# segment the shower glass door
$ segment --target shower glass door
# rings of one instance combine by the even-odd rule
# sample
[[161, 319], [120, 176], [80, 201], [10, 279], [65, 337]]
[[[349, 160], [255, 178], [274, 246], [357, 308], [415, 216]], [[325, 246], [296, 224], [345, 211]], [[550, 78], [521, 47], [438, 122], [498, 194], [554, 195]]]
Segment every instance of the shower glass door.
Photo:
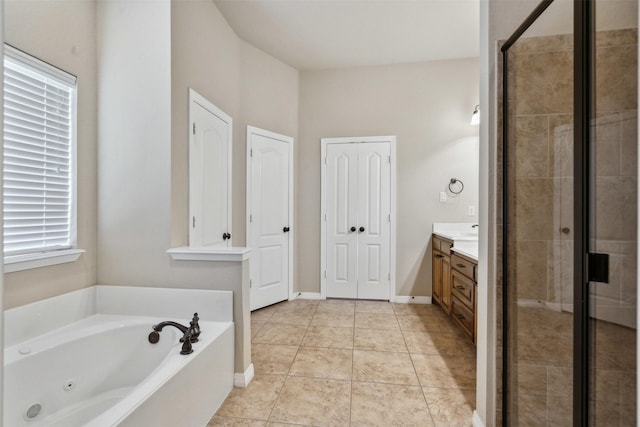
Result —
[[592, 58], [590, 140], [590, 190], [589, 252], [608, 256], [608, 277], [593, 278], [588, 284], [589, 308], [589, 425], [614, 425], [627, 426], [636, 425], [636, 323], [637, 301], [637, 125], [638, 38], [637, 23], [638, 13], [636, 1], [611, 1], [597, 0], [595, 4], [595, 26], [590, 34], [593, 41]]
[[506, 261], [505, 292], [507, 336], [506, 343], [508, 350], [506, 373], [507, 378], [506, 425], [559, 426], [572, 426], [573, 326], [573, 240], [574, 234], [573, 211], [573, 115], [573, 1], [556, 0], [548, 6], [508, 49], [503, 57], [506, 62], [506, 135], [504, 147], [506, 151], [506, 173], [504, 177], [506, 200], [506, 241], [503, 248]]
[[618, 0], [575, 1], [569, 0], [544, 0], [502, 48], [503, 56], [502, 138], [499, 145], [502, 150], [503, 236], [502, 249], [503, 345], [503, 425], [531, 426], [636, 425], [637, 202], [637, 80], [637, 1]]

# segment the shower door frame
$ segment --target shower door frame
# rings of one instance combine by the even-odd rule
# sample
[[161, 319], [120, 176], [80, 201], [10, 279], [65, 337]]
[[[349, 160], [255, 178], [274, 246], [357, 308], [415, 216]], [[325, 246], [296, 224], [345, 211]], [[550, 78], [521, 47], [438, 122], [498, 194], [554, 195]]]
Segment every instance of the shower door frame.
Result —
[[[589, 251], [590, 197], [589, 191], [590, 177], [590, 124], [592, 115], [593, 35], [595, 26], [594, 17], [594, 0], [573, 0], [574, 28], [574, 142], [574, 258], [573, 267], [574, 271], [573, 356], [573, 426], [586, 426], [589, 419], [589, 363], [590, 359], [589, 296], [589, 283], [587, 257]], [[508, 89], [508, 50], [545, 11], [554, 0], [543, 0], [538, 5], [501, 47], [502, 59], [502, 192], [502, 287], [502, 425], [508, 426], [509, 391], [508, 382], [509, 363], [508, 352], [509, 345], [508, 320], [509, 297], [508, 274], [508, 184], [508, 118], [509, 114]]]

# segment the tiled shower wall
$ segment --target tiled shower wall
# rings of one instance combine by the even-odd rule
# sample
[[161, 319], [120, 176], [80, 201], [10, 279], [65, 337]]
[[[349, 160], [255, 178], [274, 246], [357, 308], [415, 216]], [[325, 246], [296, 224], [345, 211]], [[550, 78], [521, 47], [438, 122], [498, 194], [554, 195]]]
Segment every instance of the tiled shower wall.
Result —
[[[571, 309], [573, 297], [573, 149], [572, 116], [573, 108], [573, 44], [571, 35], [552, 36], [520, 39], [510, 50], [513, 90], [512, 105], [516, 113], [512, 123], [511, 170], [515, 172], [515, 241], [518, 257], [516, 280], [518, 284], [517, 297], [519, 301], [542, 301], [557, 309]], [[637, 131], [637, 29], [602, 32], [597, 34], [596, 69], [595, 171], [596, 223], [596, 249], [612, 254], [609, 285], [597, 287], [598, 307], [597, 317], [630, 326], [635, 324], [636, 279]]]

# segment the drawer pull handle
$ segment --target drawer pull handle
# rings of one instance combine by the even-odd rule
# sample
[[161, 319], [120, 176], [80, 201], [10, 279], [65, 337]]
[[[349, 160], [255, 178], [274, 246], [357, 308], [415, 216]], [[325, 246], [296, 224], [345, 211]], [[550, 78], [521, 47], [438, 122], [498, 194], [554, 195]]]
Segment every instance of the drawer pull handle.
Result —
[[460, 314], [455, 314], [455, 317], [459, 319], [465, 319], [464, 315]]
[[461, 268], [465, 268], [467, 267], [463, 264], [458, 263], [457, 265], [456, 263], [456, 266]]
[[455, 289], [462, 291], [465, 290], [465, 287], [460, 285], [456, 285], [455, 287], [454, 285]]

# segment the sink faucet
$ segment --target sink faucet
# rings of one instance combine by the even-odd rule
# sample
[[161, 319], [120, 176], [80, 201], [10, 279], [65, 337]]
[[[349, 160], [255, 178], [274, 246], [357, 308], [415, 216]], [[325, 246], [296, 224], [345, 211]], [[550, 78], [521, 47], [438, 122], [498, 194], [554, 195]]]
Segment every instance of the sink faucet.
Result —
[[192, 343], [197, 342], [201, 331], [198, 322], [199, 318], [197, 313], [194, 313], [194, 317], [190, 322], [190, 326], [188, 327], [173, 321], [165, 321], [153, 326], [153, 331], [149, 334], [148, 339], [150, 343], [154, 344], [158, 342], [160, 337], [159, 333], [162, 331], [165, 326], [173, 326], [182, 332], [183, 336], [180, 340], [183, 344], [180, 354], [186, 355], [192, 353]]

